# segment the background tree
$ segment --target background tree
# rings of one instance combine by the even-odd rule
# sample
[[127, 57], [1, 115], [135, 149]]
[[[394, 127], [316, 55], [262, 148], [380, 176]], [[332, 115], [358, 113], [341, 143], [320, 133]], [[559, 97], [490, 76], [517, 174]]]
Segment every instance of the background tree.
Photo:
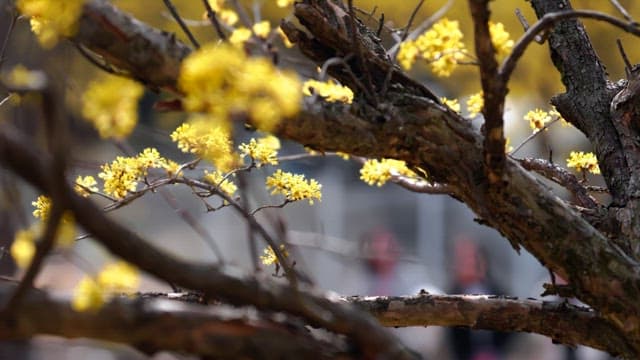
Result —
[[[416, 356], [380, 326], [438, 325], [539, 333], [566, 344], [584, 344], [629, 358], [638, 358], [640, 347], [638, 244], [640, 238], [637, 103], [637, 69], [626, 60], [627, 79], [611, 82], [579, 18], [597, 19], [636, 36], [640, 29], [618, 1], [610, 1], [621, 17], [586, 10], [574, 11], [568, 1], [530, 0], [538, 20], [509, 49], [498, 39], [487, 0], [468, 0], [473, 27], [474, 53], [458, 48], [436, 72], [465, 61], [467, 55], [479, 70], [482, 94], [470, 103], [480, 108], [484, 119], [481, 131], [427, 87], [411, 78], [394, 61], [406, 60], [413, 45], [433, 65], [448, 53], [418, 44], [420, 32], [408, 35], [414, 18], [398, 34], [398, 58], [393, 58], [377, 35], [389, 36], [389, 29], [349, 3], [308, 0], [291, 5], [295, 19], [283, 20], [281, 27], [289, 41], [327, 74], [353, 91], [327, 83], [307, 83], [305, 100], [293, 74], [274, 70], [280, 54], [274, 46], [276, 33], [252, 20], [235, 0], [228, 4], [246, 28], [232, 30], [220, 1], [202, 3], [221, 45], [201, 45], [169, 1], [164, 2], [190, 41], [190, 45], [151, 27], [104, 1], [68, 1], [64, 5], [27, 0], [14, 3], [30, 20], [42, 46], [49, 47], [66, 38], [102, 70], [129, 77], [166, 97], [156, 103], [160, 110], [193, 113], [193, 117], [171, 135], [173, 142], [196, 158], [179, 165], [151, 149], [114, 160], [102, 167], [103, 192], [96, 189], [95, 179], [69, 177], [68, 137], [62, 83], [56, 75], [14, 69], [3, 81], [11, 93], [40, 104], [38, 133], [46, 139], [41, 147], [28, 130], [5, 120], [0, 131], [0, 164], [48, 196], [35, 202], [42, 223], [17, 234], [11, 253], [27, 269], [17, 285], [2, 285], [3, 311], [2, 336], [23, 338], [42, 333], [66, 336], [87, 336], [127, 343], [143, 351], [176, 350], [212, 357], [364, 357], [411, 358]], [[364, 163], [363, 178], [373, 183], [391, 180], [417, 193], [447, 193], [470, 207], [482, 223], [499, 230], [518, 252], [523, 247], [554, 273], [567, 280], [568, 285], [548, 284], [547, 293], [578, 298], [589, 307], [489, 296], [440, 296], [425, 294], [401, 298], [337, 298], [318, 292], [286, 253], [284, 230], [268, 231], [244, 201], [235, 197], [229, 174], [243, 174], [256, 166], [277, 163], [273, 138], [244, 143], [239, 150], [248, 160], [241, 163], [232, 150], [230, 119], [323, 152], [342, 152], [360, 159], [395, 159]], [[254, 235], [268, 245], [262, 261], [276, 264], [286, 279], [276, 280], [257, 274], [236, 275], [221, 259], [214, 265], [191, 263], [166, 253], [111, 218], [84, 195], [104, 196], [111, 211], [173, 183], [187, 186], [213, 210], [205, 200], [214, 195], [245, 218]], [[520, 158], [505, 153], [504, 110], [509, 81], [526, 48], [535, 40], [546, 42], [565, 89], [550, 99], [558, 112], [528, 116], [539, 131], [547, 119], [562, 116], [590, 140], [610, 198], [595, 201], [586, 183], [549, 160]], [[75, 238], [65, 230], [75, 223], [120, 258], [152, 276], [194, 292], [180, 297], [187, 301], [174, 309], [148, 295], [107, 300], [105, 294], [127, 290], [136, 280], [130, 265], [117, 264], [82, 282], [72, 304], [31, 288], [46, 255]], [[136, 83], [106, 80], [85, 92], [83, 115], [93, 121], [101, 136], [121, 141], [131, 128], [131, 108], [143, 91]], [[319, 199], [319, 184], [313, 180], [280, 171], [265, 179], [268, 187], [285, 198], [279, 207], [293, 201]], [[536, 175], [558, 183], [571, 192], [571, 201], [560, 200]], [[571, 166], [597, 172], [594, 160], [583, 154], [574, 156]], [[199, 177], [192, 175], [206, 159], [217, 168]], [[308, 326], [329, 330], [324, 337], [308, 330]], [[169, 327], [175, 330], [176, 336], [157, 336]], [[227, 305], [256, 307], [255, 313]], [[453, 24], [439, 23], [450, 36]], [[0, 59], [10, 50], [4, 42]], [[106, 110], [117, 109], [118, 118]]]

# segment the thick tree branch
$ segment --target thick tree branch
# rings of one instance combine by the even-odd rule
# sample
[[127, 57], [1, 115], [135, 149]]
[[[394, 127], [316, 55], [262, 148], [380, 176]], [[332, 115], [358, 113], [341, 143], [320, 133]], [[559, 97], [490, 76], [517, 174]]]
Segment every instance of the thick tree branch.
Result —
[[[570, 122], [583, 132], [594, 146], [601, 170], [613, 199], [613, 206], [621, 206], [626, 203], [627, 196], [625, 188], [630, 176], [623, 150], [609, 112], [610, 105], [614, 95], [620, 90], [608, 85], [606, 72], [592, 46], [589, 38], [582, 24], [576, 19], [565, 19], [556, 23], [549, 35], [548, 41], [552, 59], [561, 76], [567, 91], [552, 98], [552, 102], [565, 119]], [[535, 10], [538, 18], [543, 18], [546, 14], [571, 11], [572, 7], [569, 1], [532, 0], [531, 3]]]
[[[230, 309], [218, 309], [166, 299], [148, 298], [129, 299], [124, 297], [113, 300], [95, 312], [78, 312], [72, 309], [68, 300], [54, 298], [39, 290], [31, 290], [24, 295], [20, 309], [11, 320], [0, 324], [0, 339], [25, 339], [36, 335], [47, 334], [71, 338], [86, 337], [127, 344], [149, 354], [164, 351], [185, 352], [196, 355], [219, 359], [237, 359], [241, 358], [264, 359], [306, 359], [353, 358], [344, 352], [339, 341], [326, 342], [314, 338], [310, 332], [300, 325], [272, 317], [257, 315]], [[6, 300], [14, 286], [0, 285], [0, 301]]]
[[505, 142], [503, 124], [504, 103], [507, 92], [506, 83], [499, 74], [495, 49], [492, 43], [489, 27], [490, 10], [488, 0], [468, 0], [474, 25], [474, 37], [475, 49], [479, 64], [481, 81], [484, 99], [483, 113], [485, 121], [483, 126], [484, 144], [483, 153], [484, 151], [485, 172], [490, 185], [498, 185], [501, 181], [506, 159], [505, 150]]
[[417, 296], [397, 297], [347, 297], [345, 300], [373, 314], [383, 325], [396, 327], [417, 326], [442, 326], [512, 332], [530, 332], [547, 336], [558, 342], [570, 345], [582, 344], [606, 351], [615, 356], [633, 351], [624, 336], [619, 330], [587, 308], [572, 305], [565, 302], [550, 302], [527, 299], [527, 300], [484, 295], [438, 295], [422, 294]]

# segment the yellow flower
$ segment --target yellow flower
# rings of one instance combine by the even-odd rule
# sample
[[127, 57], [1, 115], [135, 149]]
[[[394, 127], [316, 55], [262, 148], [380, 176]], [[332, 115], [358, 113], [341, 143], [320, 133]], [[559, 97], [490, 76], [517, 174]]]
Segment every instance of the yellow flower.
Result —
[[36, 249], [35, 244], [35, 234], [32, 227], [32, 229], [23, 230], [19, 230], [16, 234], [13, 242], [11, 246], [10, 251], [11, 255], [15, 262], [20, 268], [24, 268], [28, 267], [34, 254]]
[[236, 24], [238, 22], [239, 18], [239, 17], [235, 11], [228, 9], [223, 9], [218, 12], [218, 16], [221, 22], [228, 26], [232, 26]]
[[465, 50], [464, 42], [462, 43], [463, 34], [460, 30], [458, 21], [450, 21], [446, 17], [437, 22], [428, 30], [413, 41], [407, 41], [401, 44], [397, 57], [397, 59], [403, 68], [410, 69], [416, 58], [420, 58], [424, 60], [431, 66], [431, 70], [438, 76], [446, 77], [450, 75], [457, 66], [458, 62], [464, 58]]
[[63, 1], [41, 0], [18, 0], [16, 3], [18, 10], [23, 14], [30, 17], [31, 27], [41, 45], [46, 48], [51, 48], [58, 42], [59, 38], [74, 35], [77, 30], [77, 22], [82, 12], [84, 0], [67, 0]]
[[135, 192], [140, 179], [147, 174], [149, 168], [165, 168], [166, 164], [166, 160], [160, 156], [156, 149], [148, 148], [135, 157], [123, 157], [119, 156], [110, 164], [105, 164], [101, 166], [102, 171], [97, 176], [104, 180], [104, 192], [119, 200], [126, 197], [129, 192]]
[[585, 153], [572, 151], [567, 161], [567, 166], [571, 168], [575, 168], [579, 172], [584, 171], [588, 171], [594, 174], [600, 174], [600, 171], [597, 159], [594, 153], [589, 152]]
[[278, 71], [270, 61], [264, 58], [248, 58], [242, 50], [228, 45], [210, 45], [204, 46], [190, 55], [183, 62], [178, 83], [181, 90], [185, 93], [184, 104], [186, 110], [194, 112], [206, 112], [210, 116], [221, 121], [228, 121], [231, 115], [244, 112], [250, 116], [251, 123], [258, 129], [269, 132], [274, 129], [282, 118], [295, 115], [299, 110], [302, 95], [300, 91], [300, 83], [295, 73]]
[[249, 156], [252, 160], [257, 162], [259, 167], [261, 164], [278, 165], [277, 152], [280, 148], [280, 142], [278, 138], [270, 135], [259, 139], [252, 138], [249, 143], [243, 143], [239, 146], [240, 154], [243, 157]]
[[236, 163], [236, 158], [233, 153], [230, 130], [226, 124], [205, 115], [198, 115], [192, 117], [189, 122], [184, 123], [177, 128], [171, 135], [172, 141], [176, 142], [179, 149], [186, 153], [193, 153], [212, 162], [220, 171], [229, 171]]
[[228, 196], [233, 197], [237, 190], [237, 186], [231, 181], [223, 176], [223, 174], [219, 171], [209, 172], [205, 170], [204, 180], [217, 187], [221, 191], [227, 194]]
[[123, 293], [127, 294], [131, 293], [137, 289], [140, 283], [139, 271], [134, 267], [125, 262], [120, 261], [105, 266], [95, 278], [86, 276], [79, 282], [75, 289], [71, 307], [76, 311], [80, 312], [87, 311], [95, 311], [101, 308], [106, 301], [112, 296]]
[[294, 3], [294, 0], [277, 0], [277, 6], [281, 8], [286, 7]]
[[98, 192], [98, 188], [96, 187], [97, 183], [93, 176], [87, 176], [83, 177], [78, 175], [75, 182], [74, 191], [78, 194], [83, 197], [88, 197], [92, 193]]
[[[278, 264], [278, 260], [274, 251], [270, 246], [266, 247], [263, 252], [264, 254], [260, 256], [260, 259], [263, 264], [268, 266], [269, 265]], [[289, 256], [288, 252], [285, 247], [282, 243], [279, 247], [282, 253], [285, 258]]]
[[541, 130], [545, 125], [553, 120], [554, 116], [553, 112], [547, 112], [540, 109], [537, 109], [530, 111], [524, 116], [524, 120], [528, 121], [530, 125], [534, 132]]
[[68, 247], [72, 246], [75, 242], [76, 228], [75, 223], [75, 219], [73, 215], [70, 211], [66, 211], [63, 215], [58, 227], [56, 231], [56, 238], [55, 245], [63, 247]]
[[130, 293], [136, 290], [140, 283], [140, 278], [138, 270], [133, 266], [123, 261], [121, 261], [105, 266], [98, 275], [97, 282], [107, 293]]
[[7, 74], [3, 76], [3, 80], [5, 81], [8, 86], [19, 88], [27, 88], [38, 87], [42, 86], [46, 79], [44, 75], [41, 71], [31, 71], [21, 64], [18, 64]]
[[296, 201], [306, 199], [308, 200], [310, 205], [314, 204], [314, 199], [321, 200], [321, 185], [316, 180], [312, 179], [306, 180], [304, 175], [298, 174], [294, 174], [287, 172], [283, 172], [280, 168], [277, 171], [266, 179], [266, 184], [267, 188], [272, 188], [271, 195], [278, 194], [284, 195], [288, 201]]
[[105, 295], [104, 291], [94, 279], [86, 276], [80, 280], [74, 291], [74, 295], [72, 300], [71, 305], [74, 310], [79, 312], [90, 311], [95, 311], [101, 308], [105, 301]]
[[253, 25], [252, 29], [254, 34], [259, 37], [264, 39], [268, 37], [271, 31], [271, 26], [269, 22], [270, 21], [264, 20]]
[[207, 0], [213, 11], [218, 12], [220, 12], [225, 1], [226, 0]]
[[137, 114], [138, 102], [144, 91], [144, 87], [135, 81], [120, 77], [113, 76], [109, 76], [97, 81], [91, 82], [82, 97], [83, 103], [82, 113], [84, 117], [92, 123], [99, 133], [102, 138], [112, 138], [121, 139], [127, 137], [133, 130], [137, 122]]
[[510, 39], [509, 33], [505, 31], [503, 23], [497, 23], [489, 22], [489, 30], [493, 45], [496, 51], [496, 55], [499, 57], [505, 57], [510, 53], [512, 48], [514, 44], [514, 41]]
[[303, 85], [303, 94], [309, 96], [317, 94], [329, 102], [334, 102], [338, 101], [348, 103], [352, 103], [354, 95], [352, 91], [349, 87], [343, 86], [336, 83], [331, 80], [324, 82], [313, 80], [306, 80]]
[[35, 208], [32, 214], [36, 218], [40, 219], [43, 221], [47, 220], [51, 209], [51, 199], [44, 195], [40, 195], [32, 204]]
[[241, 46], [247, 41], [251, 38], [252, 34], [251, 30], [244, 27], [241, 27], [234, 30], [228, 40], [232, 45], [240, 47]]
[[470, 96], [466, 103], [467, 108], [470, 118], [474, 118], [481, 113], [484, 106], [484, 99], [483, 92], [481, 91], [477, 93]]
[[441, 97], [440, 99], [443, 104], [444, 104], [453, 110], [454, 112], [459, 113], [461, 109], [461, 107], [458, 101], [458, 99], [449, 99], [445, 97]]
[[369, 185], [373, 186], [374, 184], [379, 187], [385, 184], [393, 176], [401, 175], [406, 176], [417, 176], [414, 172], [407, 167], [404, 161], [392, 159], [384, 159], [380, 160], [372, 159], [368, 159], [363, 165], [360, 171], [360, 178]]

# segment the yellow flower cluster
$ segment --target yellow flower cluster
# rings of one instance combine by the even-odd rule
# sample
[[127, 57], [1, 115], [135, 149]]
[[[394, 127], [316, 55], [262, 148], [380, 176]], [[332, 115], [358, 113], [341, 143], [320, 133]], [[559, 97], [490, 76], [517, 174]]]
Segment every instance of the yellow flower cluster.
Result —
[[277, 6], [281, 8], [286, 7], [294, 3], [294, 0], [277, 0]]
[[306, 180], [304, 175], [298, 174], [294, 174], [287, 172], [283, 172], [280, 168], [277, 171], [266, 179], [266, 184], [267, 188], [272, 188], [271, 195], [278, 194], [284, 195], [288, 201], [295, 201], [307, 199], [310, 205], [313, 205], [314, 199], [321, 200], [321, 185], [314, 179]]
[[87, 176], [83, 177], [78, 175], [75, 182], [74, 191], [79, 195], [83, 197], [88, 197], [92, 193], [98, 192], [98, 188], [96, 187], [97, 183], [93, 176]]
[[[273, 249], [269, 246], [265, 248], [263, 252], [264, 254], [260, 256], [260, 259], [263, 264], [266, 265], [278, 264], [278, 260]], [[285, 247], [282, 243], [279, 247], [281, 251], [285, 258], [289, 256], [288, 252]]]
[[78, 284], [75, 289], [71, 307], [78, 312], [87, 311], [93, 311], [97, 310], [111, 297], [118, 294], [128, 294], [134, 292], [138, 287], [140, 283], [140, 277], [137, 269], [128, 263], [120, 261], [120, 262], [110, 264], [104, 267], [96, 277], [91, 277], [85, 276]]
[[254, 126], [258, 129], [269, 132], [274, 129], [282, 118], [295, 115], [299, 110], [302, 95], [300, 82], [294, 73], [278, 71], [269, 60], [262, 58], [249, 58], [241, 49], [228, 45], [216, 45], [210, 44], [202, 47], [190, 55], [183, 61], [178, 83], [181, 90], [185, 93], [184, 106], [187, 111], [209, 113], [217, 118], [227, 120], [232, 114], [241, 112], [248, 113]]
[[101, 166], [102, 171], [98, 175], [104, 182], [104, 192], [119, 200], [126, 197], [129, 192], [135, 192], [137, 188], [138, 183], [142, 177], [146, 176], [149, 168], [160, 168], [167, 169], [168, 165], [167, 160], [160, 156], [157, 150], [153, 148], [147, 148], [135, 157], [125, 157], [119, 156], [110, 164], [105, 164]]
[[67, 0], [63, 1], [43, 0], [19, 0], [15, 3], [18, 9], [23, 15], [29, 16], [32, 30], [36, 35], [41, 45], [46, 48], [50, 48], [54, 46], [61, 37], [70, 36], [74, 35], [77, 30], [77, 23], [82, 11], [84, 0]]
[[360, 170], [360, 179], [372, 186], [375, 184], [379, 187], [385, 184], [393, 176], [401, 175], [406, 176], [417, 176], [414, 172], [407, 167], [404, 161], [392, 159], [384, 159], [380, 160], [374, 159], [370, 159], [365, 162]]
[[209, 171], [205, 170], [204, 179], [209, 183], [217, 187], [221, 191], [225, 193], [231, 197], [234, 195], [237, 190], [237, 186], [231, 181], [227, 178], [225, 178], [223, 174], [219, 171], [207, 172]]
[[506, 32], [502, 23], [497, 23], [489, 22], [489, 28], [490, 34], [494, 48], [495, 48], [497, 57], [501, 58], [506, 56], [510, 53], [512, 48], [514, 44], [514, 41], [510, 39], [510, 33]]
[[454, 112], [459, 113], [461, 109], [458, 99], [449, 99], [445, 97], [441, 97], [440, 99], [443, 104], [444, 104], [453, 110]]
[[484, 96], [482, 91], [477, 93], [470, 96], [466, 103], [467, 108], [470, 118], [474, 118], [481, 113], [484, 106]]
[[336, 83], [332, 80], [324, 82], [313, 80], [308, 80], [303, 83], [303, 94], [309, 96], [317, 94], [329, 102], [335, 102], [337, 101], [347, 103], [352, 103], [354, 95], [350, 88]]
[[192, 153], [202, 158], [209, 160], [221, 171], [228, 171], [236, 164], [237, 160], [233, 152], [230, 130], [229, 124], [206, 115], [195, 115], [187, 122], [179, 126], [171, 135], [172, 141], [176, 142], [180, 150], [186, 153]]
[[557, 111], [553, 110], [548, 112], [540, 109], [530, 110], [524, 117], [524, 120], [528, 121], [530, 126], [534, 133], [541, 130], [548, 123], [560, 117], [560, 115]]
[[[32, 215], [42, 221], [35, 223], [28, 229], [18, 231], [15, 236], [14, 240], [10, 249], [11, 256], [20, 268], [24, 268], [29, 265], [36, 249], [36, 242], [43, 234], [44, 228], [43, 223], [48, 219], [51, 208], [51, 200], [48, 196], [40, 195], [32, 204], [35, 208]], [[62, 217], [55, 234], [55, 244], [58, 246], [67, 247], [72, 245], [75, 240], [75, 220], [71, 212], [65, 212]]]
[[257, 140], [253, 137], [248, 143], [243, 143], [239, 146], [240, 154], [243, 157], [249, 156], [252, 160], [257, 163], [257, 167], [263, 164], [273, 165], [277, 165], [278, 163], [277, 155], [281, 145], [279, 140], [277, 137], [269, 135], [269, 136], [264, 137]]
[[132, 80], [121, 77], [113, 76], [105, 76], [103, 79], [91, 82], [82, 97], [83, 104], [82, 111], [83, 116], [92, 123], [102, 138], [110, 138], [121, 139], [127, 137], [134, 129], [137, 123], [138, 102], [144, 91], [144, 87], [140, 84]]
[[50, 212], [52, 203], [50, 197], [43, 195], [37, 197], [36, 201], [33, 201], [32, 204], [35, 208], [32, 214], [34, 217], [43, 221], [47, 220]]
[[463, 35], [459, 27], [459, 21], [450, 21], [446, 17], [437, 22], [428, 30], [413, 41], [407, 41], [401, 44], [397, 57], [399, 63], [404, 69], [409, 70], [417, 58], [421, 58], [430, 64], [432, 71], [439, 76], [446, 77], [450, 75], [456, 67], [459, 60], [464, 59], [465, 46], [462, 41]]
[[578, 152], [572, 151], [567, 161], [567, 166], [571, 168], [575, 168], [579, 172], [584, 171], [588, 171], [594, 174], [600, 174], [600, 170], [598, 164], [596, 156], [591, 152], [583, 153], [585, 152]]

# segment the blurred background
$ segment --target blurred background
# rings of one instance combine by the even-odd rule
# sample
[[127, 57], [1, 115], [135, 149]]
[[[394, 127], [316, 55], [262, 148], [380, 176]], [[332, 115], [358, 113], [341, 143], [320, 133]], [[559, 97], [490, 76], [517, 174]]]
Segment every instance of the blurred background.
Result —
[[[501, 294], [522, 297], [540, 297], [543, 282], [549, 282], [549, 272], [524, 250], [518, 255], [496, 231], [476, 223], [466, 206], [447, 196], [414, 194], [390, 183], [380, 188], [368, 186], [358, 178], [360, 165], [331, 155], [283, 163], [281, 168], [317, 179], [322, 185], [322, 201], [310, 206], [305, 202], [291, 204], [282, 209], [261, 210], [259, 220], [269, 228], [282, 221], [296, 266], [311, 276], [319, 287], [344, 295], [410, 295], [423, 290], [433, 293]], [[74, 167], [70, 176], [98, 174], [100, 165], [122, 154], [119, 146], [100, 140], [90, 126], [80, 118], [79, 95], [100, 71], [88, 63], [70, 43], [62, 43], [50, 51], [42, 50], [30, 32], [28, 21], [18, 20], [0, 69], [4, 73], [19, 64], [47, 71], [54, 80], [65, 84], [69, 118], [75, 135], [72, 150]], [[432, 359], [607, 359], [606, 355], [584, 347], [573, 349], [552, 344], [550, 339], [539, 336], [518, 334], [512, 335], [433, 328], [394, 329], [410, 346]], [[156, 244], [179, 257], [201, 262], [217, 261], [208, 244], [157, 194], [150, 194], [111, 215]], [[512, 81], [505, 114], [506, 132], [514, 148], [532, 133], [522, 115], [535, 108], [549, 109], [549, 97], [564, 90], [544, 45], [532, 44], [519, 64]], [[177, 186], [170, 188], [181, 208], [192, 214], [213, 237], [230, 265], [251, 270], [247, 224], [229, 208], [209, 213], [189, 189]], [[131, 350], [95, 342], [41, 337], [29, 343], [5, 342], [0, 345], [0, 358], [50, 358], [135, 359], [144, 357]], [[71, 251], [51, 256], [37, 283], [67, 297], [83, 274], [98, 270], [110, 257], [105, 250], [88, 239], [80, 241]], [[126, 145], [136, 152], [152, 145], [166, 157], [182, 163], [190, 158], [179, 152], [168, 136], [185, 118], [184, 114], [156, 113], [151, 107], [164, 96], [148, 92], [140, 103], [140, 123]], [[0, 247], [9, 248], [15, 231], [33, 222], [31, 202], [40, 195], [0, 168]], [[589, 143], [576, 129], [555, 124], [521, 149], [516, 157], [550, 157], [563, 166], [570, 150], [591, 151]], [[621, 38], [632, 63], [640, 62], [640, 47], [634, 46], [638, 40], [606, 24], [586, 20], [586, 28], [613, 81], [624, 77], [624, 64], [614, 43]], [[462, 66], [449, 78], [434, 78], [426, 66], [418, 64], [410, 73], [439, 95], [464, 100], [480, 89], [478, 74], [474, 66]], [[419, 1], [356, 0], [355, 5], [375, 20], [383, 13], [388, 28], [402, 28]], [[154, 26], [170, 31], [187, 41], [160, 1], [120, 1], [112, 3]], [[524, 31], [514, 12], [518, 7], [531, 25], [536, 19], [527, 1], [492, 1], [493, 20], [502, 22], [515, 41]], [[37, 113], [27, 99], [15, 98], [0, 108], [0, 123], [9, 122], [37, 136]], [[202, 20], [203, 12], [200, 1], [174, 1], [182, 16], [189, 20], [199, 42], [215, 41], [215, 32]], [[249, 173], [245, 194], [253, 207], [275, 202], [264, 188], [264, 178], [274, 170], [267, 167]], [[241, 1], [254, 19], [269, 19], [275, 28], [280, 18], [291, 18], [290, 9], [277, 9], [274, 1]], [[460, 21], [467, 48], [472, 49], [471, 23], [466, 1], [454, 0], [446, 17]], [[282, 66], [296, 68], [302, 75], [315, 75], [315, 66], [302, 60], [295, 50], [282, 48]], [[572, 1], [575, 8], [595, 9], [621, 17], [609, 1], [595, 0]], [[0, 39], [6, 39], [10, 19], [9, 0], [0, 0]], [[419, 24], [448, 1], [426, 1], [413, 23]], [[0, 275], [19, 275], [5, 251], [0, 263]], [[171, 291], [167, 285], [148, 277], [141, 290]], [[284, 142], [281, 156], [304, 153], [301, 145]], [[630, 0], [620, 2], [633, 16], [640, 17], [640, 3]], [[243, 141], [257, 134], [238, 128], [237, 141]], [[589, 176], [590, 185], [604, 185], [598, 176]], [[550, 183], [561, 198], [569, 195]], [[162, 353], [154, 358], [183, 357]], [[472, 120], [479, 129], [482, 118]], [[6, 96], [6, 89], [0, 88], [0, 97]], [[387, 33], [384, 41], [393, 45]]]

